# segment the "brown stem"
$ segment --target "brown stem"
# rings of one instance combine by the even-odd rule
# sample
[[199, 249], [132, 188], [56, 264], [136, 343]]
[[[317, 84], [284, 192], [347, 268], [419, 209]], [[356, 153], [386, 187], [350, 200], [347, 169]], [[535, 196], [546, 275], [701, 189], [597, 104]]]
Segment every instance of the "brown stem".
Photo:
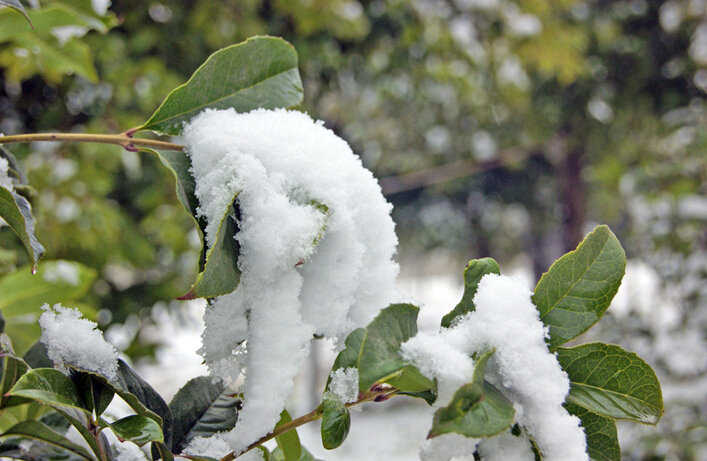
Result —
[[[260, 439], [248, 446], [246, 450], [238, 454], [232, 452], [223, 457], [220, 461], [232, 461], [239, 456], [263, 444], [268, 441], [302, 425], [319, 419], [322, 415], [321, 406], [314, 410], [278, 427], [272, 432], [260, 438]], [[362, 403], [376, 400], [376, 398], [383, 396], [389, 397], [394, 395], [398, 391], [390, 388], [373, 391], [370, 391], [362, 395], [355, 402], [347, 403], [345, 407], [351, 407]]]
[[100, 134], [58, 133], [34, 133], [30, 134], [25, 134], [4, 136], [0, 136], [0, 144], [30, 142], [38, 141], [49, 142], [79, 142], [113, 144], [119, 145], [128, 150], [137, 150], [138, 146], [149, 147], [157, 149], [182, 151], [184, 147], [181, 145], [158, 140], [139, 138], [134, 138], [126, 133], [114, 135]]

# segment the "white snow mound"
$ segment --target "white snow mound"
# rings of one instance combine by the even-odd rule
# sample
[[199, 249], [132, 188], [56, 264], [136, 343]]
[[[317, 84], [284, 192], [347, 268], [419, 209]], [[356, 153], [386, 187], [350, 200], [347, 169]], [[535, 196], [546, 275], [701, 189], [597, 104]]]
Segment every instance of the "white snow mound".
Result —
[[206, 238], [208, 245], [213, 245], [222, 217], [236, 195], [240, 213], [236, 238], [240, 248], [238, 264], [242, 272], [240, 285], [234, 292], [216, 299], [205, 315], [202, 354], [212, 373], [234, 383], [245, 370], [245, 403], [235, 430], [223, 437], [237, 452], [272, 429], [293, 387], [293, 381], [308, 353], [309, 344], [314, 332], [341, 342], [348, 332], [367, 323], [393, 299], [398, 266], [393, 260], [397, 241], [390, 213], [392, 207], [384, 198], [377, 182], [344, 140], [304, 113], [284, 110], [257, 110], [243, 114], [230, 110], [205, 110], [185, 127], [184, 138], [192, 163], [200, 214], [207, 219]]

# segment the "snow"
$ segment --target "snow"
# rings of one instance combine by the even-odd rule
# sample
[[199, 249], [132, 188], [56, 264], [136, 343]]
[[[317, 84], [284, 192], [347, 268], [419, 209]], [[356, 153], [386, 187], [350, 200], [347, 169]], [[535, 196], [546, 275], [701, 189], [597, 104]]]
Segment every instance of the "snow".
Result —
[[116, 461], [138, 461], [142, 460], [147, 461], [148, 459], [144, 453], [138, 446], [131, 442], [125, 442], [121, 443], [117, 443], [111, 447], [117, 451], [117, 457], [113, 458]]
[[359, 380], [358, 368], [339, 368], [331, 373], [331, 377], [332, 379], [329, 385], [329, 391], [336, 397], [344, 403], [348, 403], [355, 402], [358, 398], [359, 390], [358, 386]]
[[470, 355], [455, 347], [447, 341], [446, 337], [439, 334], [421, 332], [403, 344], [401, 348], [401, 355], [416, 366], [422, 374], [431, 379], [438, 379], [438, 397], [435, 403], [435, 408], [447, 405], [455, 392], [459, 387], [471, 381], [474, 369], [474, 363]]
[[[487, 370], [487, 378], [502, 387], [517, 409], [517, 421], [533, 436], [546, 460], [587, 460], [585, 437], [578, 418], [568, 414], [562, 405], [569, 390], [569, 381], [554, 355], [548, 351], [545, 341], [547, 329], [540, 320], [538, 312], [530, 299], [530, 291], [522, 280], [490, 273], [481, 279], [474, 301], [476, 310], [458, 319], [451, 328], [443, 328], [437, 333], [419, 333], [402, 345], [402, 355], [428, 376], [437, 378], [440, 394], [435, 406], [446, 405], [456, 389], [472, 378], [473, 364], [468, 356], [491, 349], [495, 349]], [[445, 445], [426, 444], [421, 453], [422, 459], [447, 460]], [[448, 364], [462, 364], [457, 368]]]
[[478, 452], [482, 461], [534, 461], [535, 457], [532, 451], [529, 439], [523, 432], [520, 436], [514, 436], [508, 431], [494, 437], [488, 438], [481, 441], [478, 446]]
[[420, 452], [420, 461], [474, 461], [473, 454], [479, 442], [479, 439], [468, 438], [458, 434], [450, 433], [426, 440], [422, 445]]
[[91, 0], [92, 7], [97, 14], [101, 16], [102, 16], [106, 15], [107, 11], [111, 4], [111, 0]]
[[397, 245], [390, 205], [384, 199], [377, 181], [345, 142], [306, 114], [283, 110], [259, 110], [241, 115], [232, 110], [205, 110], [185, 127], [184, 137], [192, 162], [200, 215], [207, 219], [206, 238], [208, 245], [213, 245], [222, 217], [236, 195], [241, 213], [237, 238], [240, 247], [239, 266], [242, 272], [240, 286], [233, 293], [217, 298], [206, 314], [202, 353], [211, 372], [233, 383], [245, 374], [245, 405], [239, 417], [241, 423], [225, 438], [236, 452], [272, 429], [293, 387], [293, 380], [307, 355], [312, 334], [317, 333], [341, 342], [348, 332], [367, 323], [393, 298], [398, 266], [392, 259]]
[[207, 437], [196, 437], [189, 442], [188, 446], [184, 449], [183, 453], [187, 455], [209, 457], [219, 459], [231, 452], [229, 445], [218, 435]]
[[64, 307], [60, 304], [56, 304], [52, 307], [45, 303], [42, 307], [43, 313], [39, 319], [39, 324], [42, 330], [41, 341], [47, 348], [49, 357], [56, 367], [65, 371], [67, 364], [98, 373], [111, 380], [116, 377], [118, 354], [115, 348], [104, 340], [102, 332], [98, 330], [96, 323], [83, 318], [78, 310]]
[[0, 187], [4, 187], [10, 191], [14, 190], [12, 178], [8, 175], [9, 166], [8, 161], [4, 158], [0, 157]]
[[80, 275], [78, 266], [66, 261], [56, 261], [52, 263], [45, 263], [42, 272], [42, 278], [49, 283], [63, 283], [76, 286], [80, 283]]

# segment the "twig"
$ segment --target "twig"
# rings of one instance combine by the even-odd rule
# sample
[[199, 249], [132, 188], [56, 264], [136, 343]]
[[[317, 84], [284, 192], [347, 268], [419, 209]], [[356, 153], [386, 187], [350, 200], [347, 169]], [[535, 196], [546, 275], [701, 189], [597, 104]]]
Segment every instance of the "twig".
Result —
[[[321, 406], [314, 410], [278, 427], [272, 432], [261, 438], [247, 447], [244, 451], [238, 454], [232, 452], [223, 457], [220, 461], [232, 461], [241, 455], [263, 444], [268, 441], [302, 425], [319, 419], [322, 415], [322, 411]], [[363, 403], [373, 401], [378, 401], [377, 398], [384, 396], [388, 398], [394, 395], [398, 391], [395, 389], [387, 388], [383, 389], [379, 388], [361, 395], [355, 402], [347, 403], [345, 407], [351, 407]]]
[[163, 141], [151, 139], [137, 138], [132, 137], [132, 133], [126, 133], [114, 135], [100, 134], [58, 133], [34, 133], [32, 134], [24, 134], [4, 136], [0, 136], [0, 144], [13, 143], [33, 142], [37, 141], [44, 142], [76, 142], [97, 143], [112, 144], [119, 145], [128, 150], [133, 151], [137, 150], [139, 146], [149, 147], [157, 149], [182, 151], [184, 147], [181, 145]]

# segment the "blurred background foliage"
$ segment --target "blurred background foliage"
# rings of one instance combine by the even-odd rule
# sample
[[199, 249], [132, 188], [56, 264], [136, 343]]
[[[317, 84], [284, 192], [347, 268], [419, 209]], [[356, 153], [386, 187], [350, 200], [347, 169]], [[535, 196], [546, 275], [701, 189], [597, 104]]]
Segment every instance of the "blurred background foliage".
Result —
[[[34, 29], [15, 10], [0, 8], [0, 131], [6, 134], [46, 131], [119, 132], [143, 122], [171, 88], [184, 81], [212, 51], [258, 33], [282, 36], [297, 47], [305, 90], [304, 108], [346, 139], [378, 178], [395, 211], [403, 272], [457, 271], [468, 258], [491, 255], [507, 266], [523, 266], [536, 279], [556, 257], [575, 246], [583, 234], [596, 223], [609, 223], [633, 259], [650, 268], [657, 291], [649, 312], [672, 302], [673, 321], [640, 315], [639, 296], [626, 301], [624, 322], [618, 314], [604, 334], [638, 341], [637, 353], [657, 361], [662, 379], [691, 385], [699, 394], [649, 439], [638, 433], [629, 459], [698, 459], [706, 454], [705, 402], [706, 365], [707, 183], [707, 2], [703, 0], [409, 0], [191, 0], [175, 1], [36, 0], [27, 2]], [[175, 199], [172, 179], [156, 158], [103, 145], [36, 144], [11, 146], [29, 174], [41, 242], [48, 248], [45, 258], [80, 262], [98, 274], [82, 302], [94, 308], [102, 325], [127, 322], [134, 326], [122, 349], [136, 358], [154, 353], [155, 344], [134, 333], [151, 322], [150, 307], [185, 293], [194, 276], [199, 242], [191, 221]], [[0, 276], [28, 263], [13, 233], [0, 227]], [[666, 353], [676, 349], [697, 351], [674, 370]], [[661, 337], [674, 338], [674, 343], [657, 347]]]

